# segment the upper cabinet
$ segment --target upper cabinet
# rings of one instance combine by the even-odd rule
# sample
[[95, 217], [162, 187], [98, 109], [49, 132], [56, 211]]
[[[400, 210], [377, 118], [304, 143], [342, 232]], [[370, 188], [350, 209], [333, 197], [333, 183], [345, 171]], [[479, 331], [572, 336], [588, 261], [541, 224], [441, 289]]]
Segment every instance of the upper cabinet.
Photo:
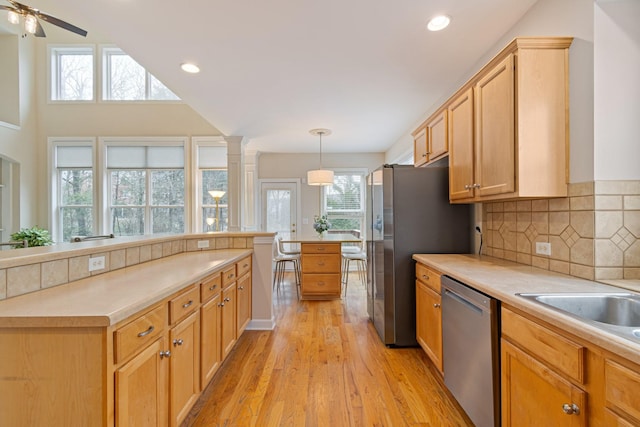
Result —
[[[433, 123], [442, 110], [446, 132], [439, 132], [433, 127], [433, 134], [444, 135], [446, 139], [445, 150], [449, 152], [450, 174], [450, 200], [454, 203], [462, 203], [529, 198], [563, 197], [567, 195], [569, 138], [568, 51], [573, 39], [569, 37], [517, 37], [451, 97], [426, 123]], [[424, 124], [427, 136], [430, 129]]]
[[433, 115], [413, 133], [414, 139], [414, 166], [421, 166], [439, 159], [448, 154], [447, 121], [447, 109], [441, 109]]

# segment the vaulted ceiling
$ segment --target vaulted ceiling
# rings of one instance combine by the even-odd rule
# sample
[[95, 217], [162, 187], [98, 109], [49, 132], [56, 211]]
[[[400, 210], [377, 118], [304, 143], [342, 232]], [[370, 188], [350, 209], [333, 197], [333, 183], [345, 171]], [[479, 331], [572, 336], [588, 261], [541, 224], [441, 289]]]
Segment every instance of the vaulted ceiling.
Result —
[[[334, 134], [322, 140], [324, 152], [383, 152], [425, 118], [428, 109], [467, 74], [471, 66], [531, 7], [535, 0], [203, 0], [178, 1], [158, 0], [24, 0], [30, 5], [92, 32], [102, 34], [133, 57], [225, 135], [245, 136], [249, 141], [249, 148], [269, 152], [313, 152], [317, 150], [317, 138], [307, 133], [310, 128], [324, 127], [332, 129]], [[440, 12], [452, 16], [451, 26], [440, 32], [427, 31], [426, 22]], [[180, 70], [180, 63], [195, 62], [201, 69], [200, 74], [190, 75]]]

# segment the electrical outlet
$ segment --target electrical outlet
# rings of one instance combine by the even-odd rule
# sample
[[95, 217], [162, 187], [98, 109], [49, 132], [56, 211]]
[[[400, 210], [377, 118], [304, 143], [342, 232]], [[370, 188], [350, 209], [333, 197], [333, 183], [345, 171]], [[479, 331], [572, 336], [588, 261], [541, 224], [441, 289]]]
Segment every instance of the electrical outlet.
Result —
[[209, 246], [209, 241], [207, 240], [199, 240], [197, 243], [197, 247], [201, 249], [204, 248], [208, 248]]
[[551, 244], [547, 242], [536, 242], [536, 254], [538, 254], [550, 256], [551, 254]]
[[90, 272], [92, 271], [104, 269], [105, 267], [105, 256], [100, 256], [96, 257], [93, 257], [89, 258], [89, 264], [88, 268]]

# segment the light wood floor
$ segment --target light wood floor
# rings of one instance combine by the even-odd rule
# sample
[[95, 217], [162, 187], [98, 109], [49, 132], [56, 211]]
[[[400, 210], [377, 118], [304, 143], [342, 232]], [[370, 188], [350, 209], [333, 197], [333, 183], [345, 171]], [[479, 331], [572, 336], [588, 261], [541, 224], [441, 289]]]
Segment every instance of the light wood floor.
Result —
[[341, 301], [298, 301], [292, 284], [288, 281], [274, 297], [277, 327], [272, 331], [246, 331], [190, 413], [182, 426], [436, 426], [473, 426], [436, 377], [435, 369], [420, 348], [389, 349], [382, 344], [366, 314], [366, 293], [363, 285], [352, 274], [348, 295]]

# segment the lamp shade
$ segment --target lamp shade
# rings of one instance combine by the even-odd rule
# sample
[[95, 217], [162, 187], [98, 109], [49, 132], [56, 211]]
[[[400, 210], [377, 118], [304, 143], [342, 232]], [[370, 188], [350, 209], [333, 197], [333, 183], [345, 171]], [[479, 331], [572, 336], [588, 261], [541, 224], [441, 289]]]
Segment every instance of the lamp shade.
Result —
[[330, 170], [319, 169], [317, 170], [311, 170], [307, 172], [307, 181], [308, 185], [323, 186], [333, 185], [334, 172]]
[[224, 197], [225, 191], [213, 190], [208, 191], [212, 198], [217, 199]]

